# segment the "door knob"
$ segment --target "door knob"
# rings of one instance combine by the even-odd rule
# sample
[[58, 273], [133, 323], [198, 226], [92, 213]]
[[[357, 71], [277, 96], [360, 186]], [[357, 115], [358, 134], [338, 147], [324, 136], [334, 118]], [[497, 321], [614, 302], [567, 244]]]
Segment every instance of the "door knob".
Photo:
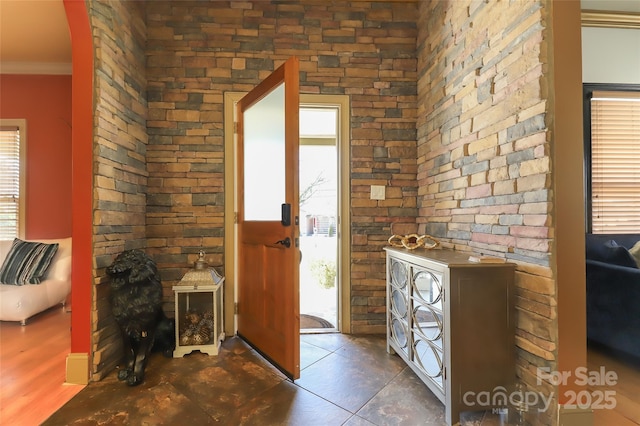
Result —
[[280, 244], [287, 248], [289, 248], [291, 245], [291, 241], [289, 237], [286, 237], [286, 238], [275, 242], [275, 244]]

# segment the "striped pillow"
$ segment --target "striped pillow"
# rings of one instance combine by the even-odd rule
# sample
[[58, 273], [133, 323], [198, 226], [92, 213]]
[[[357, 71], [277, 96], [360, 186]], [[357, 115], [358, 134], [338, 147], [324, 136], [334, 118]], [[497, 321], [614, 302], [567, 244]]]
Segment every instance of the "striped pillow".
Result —
[[17, 285], [34, 284], [39, 284], [58, 248], [58, 244], [48, 244], [36, 242], [28, 242], [16, 238], [13, 242], [12, 246], [0, 270], [0, 283]]

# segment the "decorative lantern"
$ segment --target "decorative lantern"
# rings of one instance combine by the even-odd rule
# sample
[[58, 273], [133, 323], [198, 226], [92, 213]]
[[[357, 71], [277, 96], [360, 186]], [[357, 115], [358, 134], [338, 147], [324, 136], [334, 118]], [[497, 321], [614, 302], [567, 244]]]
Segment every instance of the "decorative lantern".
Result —
[[205, 252], [200, 250], [198, 259], [195, 263], [194, 268], [187, 272], [178, 285], [171, 287], [175, 293], [176, 339], [176, 348], [173, 353], [174, 358], [182, 357], [195, 350], [212, 355], [218, 355], [221, 343], [225, 337], [223, 326], [223, 314], [222, 309], [224, 277], [220, 276], [214, 269], [209, 267], [204, 258]]

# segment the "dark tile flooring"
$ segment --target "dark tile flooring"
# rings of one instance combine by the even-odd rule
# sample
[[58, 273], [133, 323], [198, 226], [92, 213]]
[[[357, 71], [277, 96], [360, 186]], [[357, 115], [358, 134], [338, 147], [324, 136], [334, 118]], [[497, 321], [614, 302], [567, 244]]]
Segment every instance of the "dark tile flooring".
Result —
[[[384, 337], [377, 336], [355, 336], [336, 334], [302, 334], [301, 339], [301, 377], [293, 383], [239, 338], [234, 337], [226, 339], [218, 356], [209, 356], [196, 352], [177, 359], [168, 359], [156, 354], [150, 359], [144, 383], [136, 387], [129, 387], [117, 380], [117, 371], [113, 372], [100, 382], [91, 383], [75, 397], [47, 420], [44, 425], [302, 425], [345, 425], [349, 426], [374, 425], [445, 425], [443, 405], [397, 356], [387, 354]], [[481, 413], [463, 413], [461, 425], [501, 425], [501, 419], [496, 415]]]

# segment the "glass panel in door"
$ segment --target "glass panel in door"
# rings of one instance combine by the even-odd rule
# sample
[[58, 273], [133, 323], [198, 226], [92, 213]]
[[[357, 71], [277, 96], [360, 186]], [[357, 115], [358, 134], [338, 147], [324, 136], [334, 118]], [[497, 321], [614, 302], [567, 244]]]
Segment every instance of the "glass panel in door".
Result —
[[285, 202], [285, 130], [284, 107], [284, 84], [281, 84], [260, 101], [244, 112], [246, 122], [253, 124], [244, 128], [244, 220], [249, 221], [272, 221], [281, 219], [281, 204]]

